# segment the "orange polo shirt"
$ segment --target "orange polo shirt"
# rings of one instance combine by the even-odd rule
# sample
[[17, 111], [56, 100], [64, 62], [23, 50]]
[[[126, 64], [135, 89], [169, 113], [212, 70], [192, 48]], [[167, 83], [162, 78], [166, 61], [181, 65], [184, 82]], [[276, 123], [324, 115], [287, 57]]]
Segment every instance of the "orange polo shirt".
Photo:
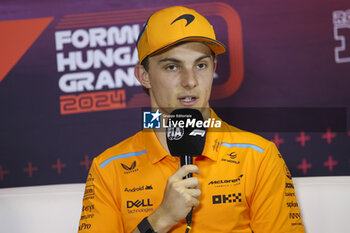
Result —
[[[223, 122], [220, 130], [207, 129], [206, 142], [202, 155], [194, 158], [194, 162], [199, 168], [201, 173], [198, 177], [202, 194], [199, 198], [200, 204], [193, 212], [192, 228], [191, 232], [196, 233], [233, 232], [238, 233], [273, 233], [304, 232], [299, 210], [290, 173], [281, 155], [275, 145], [259, 136], [238, 129]], [[110, 148], [94, 159], [87, 179], [81, 218], [79, 225], [79, 233], [113, 233], [132, 232], [143, 218], [149, 215], [160, 205], [168, 178], [175, 173], [179, 165], [179, 158], [170, 156], [160, 144], [154, 132], [144, 130]], [[186, 229], [186, 224], [184, 220], [171, 229], [171, 233], [184, 233]], [[212, 110], [211, 118], [219, 119]]]

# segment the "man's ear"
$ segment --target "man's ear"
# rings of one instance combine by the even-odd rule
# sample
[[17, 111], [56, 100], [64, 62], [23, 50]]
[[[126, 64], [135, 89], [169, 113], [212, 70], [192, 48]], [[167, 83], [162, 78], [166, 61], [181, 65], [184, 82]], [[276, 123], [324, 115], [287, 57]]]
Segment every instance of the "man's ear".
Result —
[[149, 79], [149, 75], [147, 71], [145, 69], [143, 65], [137, 64], [135, 67], [134, 72], [135, 76], [137, 79], [141, 84], [143, 86], [148, 89], [151, 88], [150, 80]]

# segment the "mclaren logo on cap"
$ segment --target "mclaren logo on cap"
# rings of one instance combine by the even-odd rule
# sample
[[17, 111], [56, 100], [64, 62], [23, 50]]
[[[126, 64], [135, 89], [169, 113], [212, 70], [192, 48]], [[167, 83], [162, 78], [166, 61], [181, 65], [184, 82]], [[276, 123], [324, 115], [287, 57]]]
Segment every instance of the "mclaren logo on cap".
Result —
[[182, 20], [180, 19], [185, 19], [187, 21], [187, 25], [186, 23], [185, 27], [189, 25], [195, 18], [196, 17], [190, 14], [185, 14], [183, 15], [182, 15], [175, 19], [171, 24], [171, 25], [177, 21]]

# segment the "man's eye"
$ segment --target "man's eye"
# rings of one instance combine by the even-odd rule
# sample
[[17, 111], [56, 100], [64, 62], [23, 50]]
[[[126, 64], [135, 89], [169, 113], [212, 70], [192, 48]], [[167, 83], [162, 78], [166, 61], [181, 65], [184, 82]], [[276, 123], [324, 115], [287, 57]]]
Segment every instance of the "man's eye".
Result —
[[203, 69], [207, 67], [207, 65], [203, 63], [201, 63], [196, 66], [200, 69]]
[[167, 71], [168, 70], [171, 70], [172, 71], [177, 69], [178, 68], [174, 65], [170, 65], [166, 66]]

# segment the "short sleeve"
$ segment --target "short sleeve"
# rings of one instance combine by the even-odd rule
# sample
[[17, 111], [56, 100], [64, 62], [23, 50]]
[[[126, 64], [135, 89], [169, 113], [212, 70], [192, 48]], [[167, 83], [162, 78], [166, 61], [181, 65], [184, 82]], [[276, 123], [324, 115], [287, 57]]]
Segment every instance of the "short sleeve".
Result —
[[[94, 159], [87, 178], [83, 202], [81, 217], [79, 225], [78, 233], [119, 233], [124, 232], [120, 208], [120, 204], [117, 197], [117, 191], [111, 189], [111, 187], [118, 187], [115, 180], [109, 180], [112, 174], [103, 174], [101, 169], [95, 159]], [[109, 171], [102, 171], [106, 173]]]
[[269, 142], [263, 153], [263, 157], [256, 178], [257, 182], [252, 196], [252, 200], [250, 208], [251, 226], [254, 233], [270, 233], [305, 232], [302, 222], [298, 205], [295, 194], [294, 187], [291, 175], [281, 155], [276, 147], [273, 143]]

